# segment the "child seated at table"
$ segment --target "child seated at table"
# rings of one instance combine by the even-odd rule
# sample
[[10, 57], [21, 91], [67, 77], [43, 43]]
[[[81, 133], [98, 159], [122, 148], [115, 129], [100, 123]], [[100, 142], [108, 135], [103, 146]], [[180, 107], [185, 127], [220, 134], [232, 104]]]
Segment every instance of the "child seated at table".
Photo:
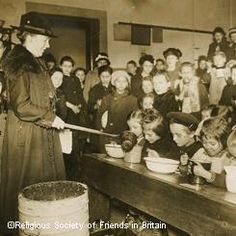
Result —
[[[222, 174], [224, 170], [224, 166], [229, 165], [231, 161], [229, 152], [226, 149], [227, 143], [227, 139], [229, 135], [231, 129], [229, 124], [226, 120], [219, 117], [214, 117], [204, 121], [201, 129], [200, 136], [206, 155], [211, 156], [211, 170], [209, 171], [204, 169], [200, 163], [196, 162], [198, 164], [192, 169], [195, 175], [203, 177], [207, 182], [212, 183], [217, 186], [222, 186], [222, 181], [219, 181], [218, 175]], [[200, 157], [203, 159], [205, 156]]]
[[129, 127], [129, 130], [125, 131], [122, 136], [122, 140], [121, 142], [123, 150], [126, 152], [124, 160], [130, 162], [139, 163], [141, 160], [141, 155], [143, 147], [145, 140], [144, 140], [142, 124], [143, 120], [143, 111], [141, 110], [135, 110], [129, 115], [127, 119], [127, 123]]
[[180, 154], [179, 150], [176, 145], [173, 141], [169, 132], [167, 123], [164, 119], [160, 112], [155, 109], [149, 109], [144, 113], [143, 122], [143, 130], [146, 142], [144, 148], [143, 156], [158, 157], [162, 157], [179, 160]]
[[199, 120], [194, 116], [190, 114], [181, 112], [171, 112], [169, 113], [168, 113], [167, 117], [170, 121], [170, 130], [172, 134], [174, 142], [176, 143], [180, 150], [181, 155], [179, 168], [182, 175], [185, 176], [188, 174], [188, 169], [189, 159], [193, 157], [202, 147], [202, 144], [198, 141], [197, 141], [195, 137], [195, 133], [197, 129], [199, 124]]

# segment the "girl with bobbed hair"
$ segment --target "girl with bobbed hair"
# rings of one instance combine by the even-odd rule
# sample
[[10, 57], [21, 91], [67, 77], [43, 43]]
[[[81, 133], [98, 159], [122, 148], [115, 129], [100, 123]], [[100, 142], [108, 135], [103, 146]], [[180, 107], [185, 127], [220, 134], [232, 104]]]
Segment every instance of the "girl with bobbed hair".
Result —
[[143, 119], [143, 129], [144, 135], [146, 142], [144, 149], [143, 155], [145, 156], [156, 157], [162, 157], [179, 160], [180, 154], [178, 147], [176, 145], [171, 137], [166, 120], [163, 117], [160, 112], [155, 109], [149, 109], [144, 112]]

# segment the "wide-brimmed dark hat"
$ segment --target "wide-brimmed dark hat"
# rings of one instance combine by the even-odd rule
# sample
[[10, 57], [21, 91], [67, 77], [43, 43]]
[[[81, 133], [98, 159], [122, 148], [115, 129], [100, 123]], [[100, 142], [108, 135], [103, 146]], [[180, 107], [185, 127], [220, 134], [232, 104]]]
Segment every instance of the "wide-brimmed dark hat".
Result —
[[166, 49], [163, 53], [163, 55], [166, 59], [169, 55], [174, 55], [175, 56], [179, 59], [181, 56], [182, 58], [182, 53], [179, 49], [175, 48], [170, 48]]
[[43, 35], [51, 37], [56, 37], [53, 33], [51, 27], [51, 25], [49, 21], [46, 17], [41, 14], [37, 12], [30, 12], [21, 16], [20, 26], [10, 26], [14, 29], [18, 29], [16, 30], [23, 31], [30, 32], [30, 33]]

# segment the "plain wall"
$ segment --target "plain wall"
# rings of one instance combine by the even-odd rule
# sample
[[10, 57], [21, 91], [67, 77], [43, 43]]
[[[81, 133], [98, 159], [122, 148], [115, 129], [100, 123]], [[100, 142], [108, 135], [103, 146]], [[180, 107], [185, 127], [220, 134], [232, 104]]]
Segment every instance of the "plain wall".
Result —
[[[148, 24], [187, 28], [203, 30], [213, 30], [218, 24], [227, 30], [235, 21], [236, 16], [231, 16], [234, 8], [236, 11], [235, 0], [146, 0], [119, 0], [115, 1], [111, 0], [91, 0], [87, 1], [81, 0], [46, 0], [42, 1], [38, 0], [31, 0], [27, 2], [50, 4], [75, 8], [98, 10], [107, 12], [107, 42], [107, 50], [111, 59], [113, 67], [121, 68], [125, 66], [125, 62], [132, 59], [137, 61], [142, 52], [151, 53], [156, 57], [161, 57], [164, 49], [173, 46], [178, 46], [183, 52], [183, 60], [194, 60], [199, 55], [206, 52], [211, 39], [211, 35], [205, 35], [168, 31], [164, 31], [164, 43], [160, 44], [155, 43], [150, 46], [143, 46], [131, 45], [130, 42], [114, 41], [113, 36], [113, 23], [126, 22]], [[1, 8], [1, 17], [6, 20], [8, 24], [18, 24], [21, 14], [25, 12], [26, 0], [0, 0]], [[63, 10], [59, 13], [63, 15]]]
[[76, 29], [73, 27], [68, 27], [59, 26], [55, 27], [53, 32], [58, 36], [51, 44], [50, 51], [56, 58], [58, 63], [59, 63], [62, 57], [67, 55], [72, 57], [75, 60], [76, 64], [75, 66], [78, 66], [86, 68], [86, 33], [84, 29]]

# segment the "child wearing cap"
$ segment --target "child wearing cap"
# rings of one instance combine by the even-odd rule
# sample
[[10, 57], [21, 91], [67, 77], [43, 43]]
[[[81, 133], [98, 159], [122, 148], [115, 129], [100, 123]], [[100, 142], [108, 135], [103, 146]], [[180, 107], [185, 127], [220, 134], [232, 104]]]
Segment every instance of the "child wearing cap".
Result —
[[138, 98], [140, 98], [142, 95], [143, 94], [142, 89], [142, 84], [143, 78], [147, 77], [151, 75], [154, 67], [154, 59], [152, 55], [146, 54], [139, 59], [139, 63], [141, 67], [141, 71], [136, 74], [136, 75], [132, 77], [131, 84], [131, 93]]
[[195, 139], [195, 132], [197, 129], [199, 124], [199, 120], [197, 118], [190, 114], [181, 112], [172, 112], [168, 113], [167, 117], [170, 121], [170, 130], [173, 137], [174, 142], [176, 143], [180, 150], [181, 154], [180, 160], [180, 164], [179, 168], [181, 172], [184, 176], [187, 175], [188, 171], [188, 167], [189, 159], [193, 157], [202, 147], [201, 143]]
[[[119, 134], [126, 130], [127, 130], [127, 125], [126, 121], [129, 113], [138, 108], [138, 103], [137, 98], [130, 94], [129, 89], [130, 81], [130, 77], [127, 72], [123, 71], [117, 71], [112, 74], [111, 84], [114, 86], [114, 91], [110, 94], [103, 98], [102, 101], [101, 106], [98, 111], [98, 127], [106, 132], [115, 134]], [[108, 120], [102, 126], [102, 120]], [[107, 119], [103, 118], [107, 115]]]
[[178, 106], [178, 104], [175, 99], [175, 96], [173, 92], [170, 88], [170, 83], [169, 78], [166, 72], [159, 72], [161, 73], [157, 73], [153, 78], [153, 83], [155, 94], [155, 99], [154, 108], [158, 110], [163, 116], [164, 117], [166, 117], [167, 113], [180, 110], [179, 109]]
[[227, 80], [229, 75], [229, 70], [226, 66], [226, 56], [224, 52], [216, 52], [214, 56], [213, 57], [213, 66], [211, 72], [211, 79], [209, 91], [209, 98], [210, 104], [214, 104], [218, 105], [224, 88], [227, 84]]
[[178, 49], [174, 48], [169, 48], [163, 52], [164, 57], [167, 65], [166, 69], [167, 71], [167, 73], [170, 79], [170, 86], [173, 91], [175, 91], [175, 86], [174, 88], [175, 82], [178, 78], [179, 80], [179, 61], [182, 56], [182, 52]]
[[83, 93], [85, 101], [88, 102], [89, 97], [89, 93], [91, 89], [92, 88], [97, 84], [101, 81], [100, 80], [98, 76], [98, 68], [105, 65], [110, 65], [110, 61], [108, 56], [107, 53], [103, 52], [99, 52], [95, 59], [95, 66], [94, 70], [88, 72], [87, 76], [86, 74], [86, 79], [85, 81]]
[[222, 178], [220, 176], [224, 170], [224, 166], [229, 165], [232, 163], [230, 155], [226, 149], [227, 145], [227, 139], [230, 133], [231, 129], [229, 124], [226, 120], [219, 117], [214, 117], [204, 121], [201, 129], [200, 136], [202, 143], [206, 153], [211, 159], [211, 170], [209, 171], [204, 169], [200, 163], [193, 167], [193, 171], [195, 175], [205, 178], [207, 182], [212, 183], [217, 186], [222, 186]]
[[209, 104], [208, 95], [208, 94], [204, 85], [200, 83], [200, 79], [199, 78], [195, 76], [195, 72], [194, 65], [193, 65], [189, 62], [185, 62], [181, 64], [180, 74], [182, 78], [181, 80], [177, 80], [175, 85], [176, 89], [178, 86], [178, 93], [176, 96], [176, 100], [178, 100], [181, 105], [180, 108], [182, 112], [189, 113], [199, 113], [202, 108], [203, 107]]
[[143, 156], [158, 157], [163, 157], [172, 159], [179, 160], [180, 154], [179, 150], [175, 143], [173, 141], [169, 132], [167, 123], [165, 119], [163, 117], [160, 112], [155, 109], [149, 109], [144, 112], [143, 123], [143, 129], [144, 135], [146, 142], [144, 146], [143, 155]]

